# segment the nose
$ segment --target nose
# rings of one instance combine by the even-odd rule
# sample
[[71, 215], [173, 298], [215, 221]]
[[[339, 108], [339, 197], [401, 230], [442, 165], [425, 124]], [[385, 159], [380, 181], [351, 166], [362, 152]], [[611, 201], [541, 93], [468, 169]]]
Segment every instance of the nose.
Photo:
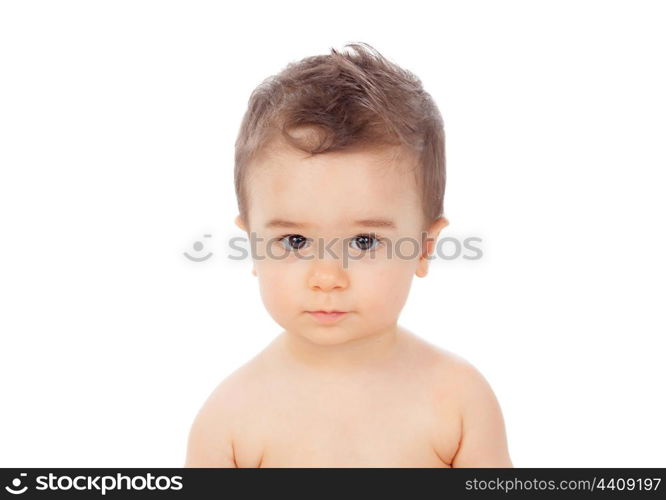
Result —
[[337, 289], [343, 290], [347, 288], [349, 284], [349, 278], [339, 259], [331, 258], [316, 258], [312, 261], [308, 279], [308, 285], [312, 290], [329, 291]]

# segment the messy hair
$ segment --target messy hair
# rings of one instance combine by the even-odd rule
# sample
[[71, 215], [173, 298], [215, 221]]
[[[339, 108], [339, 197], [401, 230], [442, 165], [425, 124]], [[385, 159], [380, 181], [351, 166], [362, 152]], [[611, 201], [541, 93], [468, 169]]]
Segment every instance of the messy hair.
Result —
[[[444, 129], [441, 115], [430, 94], [424, 91], [420, 79], [410, 72], [389, 61], [368, 44], [360, 42], [344, 45], [354, 50], [350, 52], [332, 49], [330, 54], [307, 57], [297, 62], [290, 63], [279, 73], [267, 78], [251, 93], [235, 145], [234, 181], [240, 218], [248, 224], [248, 203], [246, 183], [249, 165], [275, 139], [281, 139], [310, 155], [386, 145], [406, 146], [416, 157], [416, 181], [420, 194], [426, 227], [443, 214], [443, 202], [446, 178]], [[293, 131], [305, 129], [316, 131], [314, 135], [300, 136]]]

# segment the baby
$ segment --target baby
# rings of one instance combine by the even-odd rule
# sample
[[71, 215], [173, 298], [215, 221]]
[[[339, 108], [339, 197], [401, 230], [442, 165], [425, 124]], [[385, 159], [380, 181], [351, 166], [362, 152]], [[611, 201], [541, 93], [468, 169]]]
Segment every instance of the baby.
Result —
[[[469, 362], [418, 337], [397, 323], [414, 275], [425, 278], [440, 231], [449, 223], [443, 215], [445, 168], [443, 120], [435, 104], [416, 76], [391, 62], [365, 43], [349, 44], [352, 50], [305, 58], [268, 79], [253, 92], [236, 141], [235, 183], [239, 212], [235, 222], [253, 241], [253, 273], [258, 279], [261, 298], [270, 315], [284, 330], [263, 350], [220, 383], [200, 409], [189, 434], [185, 467], [512, 467], [501, 410], [488, 381]], [[441, 307], [433, 296], [432, 309]]]

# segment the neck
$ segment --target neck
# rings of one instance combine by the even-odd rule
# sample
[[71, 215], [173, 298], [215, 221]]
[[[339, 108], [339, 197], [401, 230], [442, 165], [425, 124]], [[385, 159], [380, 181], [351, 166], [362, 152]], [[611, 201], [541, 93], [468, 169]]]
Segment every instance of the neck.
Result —
[[404, 332], [396, 323], [386, 328], [377, 332], [339, 344], [329, 345], [316, 344], [296, 333], [283, 331], [278, 339], [284, 353], [291, 361], [320, 372], [353, 373], [370, 370], [381, 366], [392, 359], [398, 351], [397, 345], [400, 339], [404, 336]]

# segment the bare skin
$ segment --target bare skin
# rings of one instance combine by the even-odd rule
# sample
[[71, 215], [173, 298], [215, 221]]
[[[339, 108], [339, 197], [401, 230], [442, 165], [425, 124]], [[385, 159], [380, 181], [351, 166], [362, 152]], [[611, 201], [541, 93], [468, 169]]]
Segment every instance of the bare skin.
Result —
[[493, 393], [480, 373], [462, 358], [428, 343], [398, 325], [394, 333], [370, 340], [379, 346], [373, 353], [372, 361], [361, 364], [350, 362], [342, 372], [341, 365], [329, 364], [325, 369], [315, 364], [298, 349], [299, 341], [285, 331], [254, 358], [234, 372], [216, 388], [200, 411], [190, 433], [185, 467], [512, 467], [501, 412]]
[[[283, 330], [264, 350], [233, 373], [215, 389], [198, 414], [190, 432], [186, 466], [235, 467], [511, 467], [501, 411], [494, 394], [482, 375], [463, 359], [430, 344], [398, 325], [398, 318], [407, 298], [413, 277], [425, 278], [438, 234], [449, 222], [444, 216], [426, 224], [414, 175], [415, 157], [399, 149], [359, 150], [309, 156], [279, 144], [257, 159], [249, 186], [249, 220], [235, 219], [239, 228], [262, 237], [261, 253], [269, 258], [252, 257], [264, 307]], [[388, 251], [400, 241], [420, 242], [425, 225], [429, 242], [409, 254]], [[343, 311], [347, 314], [338, 322], [321, 324], [311, 311]], [[330, 241], [339, 252], [336, 257], [315, 251]], [[356, 257], [345, 265], [342, 250]], [[297, 255], [293, 250], [293, 242], [305, 242]], [[363, 240], [374, 242], [368, 247], [359, 244]]]

